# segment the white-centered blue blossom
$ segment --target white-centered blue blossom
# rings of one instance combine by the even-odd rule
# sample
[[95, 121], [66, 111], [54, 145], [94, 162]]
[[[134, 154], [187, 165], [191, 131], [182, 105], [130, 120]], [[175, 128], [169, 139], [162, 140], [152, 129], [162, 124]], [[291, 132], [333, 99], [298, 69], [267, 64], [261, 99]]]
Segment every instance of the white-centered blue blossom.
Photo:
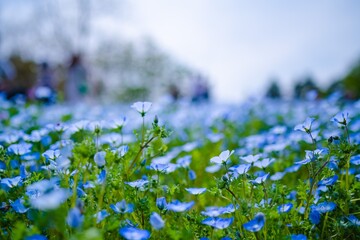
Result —
[[218, 207], [214, 206], [208, 207], [205, 208], [205, 211], [202, 211], [201, 214], [205, 216], [212, 217], [217, 217], [223, 214], [232, 213], [238, 208], [233, 205], [234, 204], [230, 204], [230, 205], [223, 207]]
[[221, 152], [219, 156], [212, 157], [210, 160], [211, 163], [218, 164], [223, 164], [228, 163], [229, 157], [234, 153], [233, 149], [232, 151], [226, 150], [222, 152]]
[[120, 235], [127, 240], [145, 240], [150, 238], [150, 234], [149, 231], [140, 229], [133, 227], [124, 227], [120, 229], [119, 232]]
[[256, 161], [254, 164], [254, 166], [261, 168], [265, 168], [269, 166], [269, 165], [275, 161], [275, 159], [273, 158], [264, 158], [264, 159], [260, 161]]
[[96, 223], [100, 223], [102, 221], [107, 217], [110, 215], [105, 209], [104, 209], [100, 211], [94, 215], [96, 218]]
[[250, 164], [257, 162], [261, 157], [261, 154], [258, 154], [254, 155], [249, 155], [240, 157], [240, 159]]
[[126, 202], [127, 201], [123, 200], [119, 202], [118, 202], [114, 205], [115, 204], [111, 204], [110, 207], [114, 212], [123, 214], [125, 213], [129, 213], [133, 212], [134, 208], [134, 205], [130, 203], [126, 203]]
[[333, 202], [323, 202], [321, 203], [320, 203], [315, 206], [313, 206], [315, 210], [316, 210], [320, 213], [325, 213], [331, 211], [333, 211], [336, 207], [337, 205]]
[[138, 179], [138, 180], [131, 182], [126, 182], [124, 183], [134, 188], [138, 189], [142, 191], [146, 189], [145, 188], [149, 183], [149, 181], [147, 180], [142, 179]]
[[20, 177], [22, 176], [15, 176], [17, 177], [9, 178], [4, 178], [0, 180], [0, 183], [3, 185], [7, 186], [8, 188], [12, 188], [18, 186], [18, 185], [20, 182], [22, 178]]
[[360, 226], [360, 221], [357, 217], [353, 215], [349, 215], [347, 218], [351, 223], [352, 224], [356, 226]]
[[167, 204], [167, 209], [171, 211], [178, 212], [183, 212], [188, 210], [193, 207], [194, 203], [195, 205], [194, 201], [188, 202], [181, 202], [177, 200], [175, 200]]
[[150, 215], [150, 223], [154, 229], [159, 230], [163, 228], [165, 224], [164, 220], [161, 217], [158, 213], [154, 212]]
[[240, 175], [247, 173], [251, 167], [251, 164], [239, 164], [241, 165], [234, 166], [229, 168], [229, 171], [232, 172], [232, 176], [235, 178], [236, 178]]
[[20, 156], [31, 152], [32, 144], [28, 143], [20, 143], [18, 144], [13, 144], [11, 145], [7, 148], [8, 152], [16, 155], [20, 155]]
[[199, 195], [205, 192], [206, 192], [207, 189], [205, 188], [185, 188], [186, 191], [193, 195]]
[[350, 158], [350, 163], [354, 165], [360, 165], [360, 154], [356, 155], [355, 155]]
[[249, 182], [253, 183], [254, 184], [260, 184], [264, 183], [267, 179], [269, 175], [269, 173], [268, 173], [264, 175], [256, 178], [255, 180], [250, 180]]
[[61, 153], [59, 149], [54, 149], [56, 150], [50, 149], [46, 151], [41, 155], [43, 156], [47, 159], [55, 160], [56, 159], [59, 157], [60, 157]]
[[151, 108], [152, 104], [151, 102], [136, 102], [132, 104], [131, 107], [132, 108], [134, 109], [142, 115], [140, 116], [145, 116], [145, 115], [149, 110]]
[[161, 198], [157, 198], [156, 201], [156, 205], [160, 211], [165, 210], [167, 210], [167, 205], [166, 198], [164, 197], [159, 197]]
[[102, 151], [95, 153], [94, 158], [94, 160], [97, 165], [97, 166], [102, 167], [105, 165], [106, 161], [105, 162], [106, 153], [105, 151]]
[[71, 195], [70, 191], [66, 189], [60, 188], [59, 189], [55, 189], [49, 192], [47, 192], [35, 198], [30, 199], [30, 203], [33, 208], [41, 210], [48, 210], [55, 209], [68, 199]]
[[20, 213], [25, 213], [27, 212], [29, 208], [26, 208], [24, 205], [24, 200], [21, 198], [18, 199], [13, 202], [11, 201], [10, 200], [11, 206], [14, 210], [15, 212]]
[[349, 121], [350, 123], [349, 113], [347, 112], [340, 112], [334, 116], [334, 117], [330, 120], [335, 123], [339, 126], [344, 126], [348, 125]]
[[256, 232], [260, 231], [263, 227], [265, 223], [265, 215], [262, 213], [260, 212], [255, 215], [256, 216], [252, 220], [242, 225], [248, 231], [252, 232]]
[[219, 229], [224, 229], [230, 226], [234, 219], [233, 217], [229, 218], [210, 217], [209, 217], [202, 221], [202, 224], [208, 225], [214, 228]]
[[219, 165], [211, 165], [213, 166], [209, 166], [205, 168], [205, 171], [209, 173], [213, 173], [218, 172], [221, 168], [223, 166]]
[[66, 221], [69, 226], [73, 228], [77, 228], [81, 226], [84, 220], [84, 216], [81, 213], [79, 209], [75, 207], [75, 208], [70, 209], [70, 210], [67, 216]]
[[311, 131], [311, 128], [313, 123], [315, 120], [315, 118], [307, 117], [305, 121], [302, 123], [295, 126], [294, 129], [296, 131], [302, 131], [308, 133], [312, 132]]
[[278, 213], [286, 213], [290, 211], [292, 209], [293, 205], [292, 203], [285, 203], [287, 204], [283, 204], [279, 206], [278, 205], [277, 211], [278, 209]]

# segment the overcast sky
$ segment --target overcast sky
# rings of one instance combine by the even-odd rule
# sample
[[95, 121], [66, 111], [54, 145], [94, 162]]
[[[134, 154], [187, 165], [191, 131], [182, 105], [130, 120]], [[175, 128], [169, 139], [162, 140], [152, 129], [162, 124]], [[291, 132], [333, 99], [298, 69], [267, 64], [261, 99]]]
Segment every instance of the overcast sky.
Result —
[[236, 101], [263, 92], [271, 77], [276, 77], [280, 79], [282, 85], [287, 89], [297, 79], [307, 74], [311, 74], [324, 86], [329, 85], [330, 81], [344, 74], [355, 60], [360, 58], [360, 1], [353, 0], [345, 1], [336, 0], [332, 1], [314, 1], [310, 0], [302, 1], [293, 1], [277, 0], [273, 1], [205, 0], [183, 0], [179, 1], [159, 0], [146, 1], [136, 0], [130, 3], [130, 13], [126, 16], [133, 27], [128, 31], [133, 34], [137, 31], [151, 36], [162, 47], [167, 50], [180, 60], [198, 68], [210, 77], [215, 97], [221, 101]]
[[[118, 37], [139, 38], [149, 35], [158, 46], [166, 51], [179, 61], [197, 69], [209, 77], [215, 99], [219, 101], [239, 101], [252, 95], [263, 94], [271, 78], [278, 78], [283, 88], [290, 89], [295, 80], [310, 74], [323, 86], [329, 85], [331, 81], [343, 75], [360, 56], [360, 0], [321, 0], [317, 1], [309, 0], [296, 1], [276, 0], [257, 0], [253, 1], [227, 0], [133, 0], [126, 1], [104, 0], [100, 3], [94, 0], [91, 3], [102, 7], [103, 14], [93, 14], [92, 27], [98, 35], [114, 38]], [[25, 3], [44, 4], [47, 0], [4, 0], [3, 3], [15, 3], [6, 14], [15, 16], [12, 12], [17, 11], [19, 16], [23, 14], [17, 9]], [[59, 0], [50, 0], [67, 12], [75, 2]]]

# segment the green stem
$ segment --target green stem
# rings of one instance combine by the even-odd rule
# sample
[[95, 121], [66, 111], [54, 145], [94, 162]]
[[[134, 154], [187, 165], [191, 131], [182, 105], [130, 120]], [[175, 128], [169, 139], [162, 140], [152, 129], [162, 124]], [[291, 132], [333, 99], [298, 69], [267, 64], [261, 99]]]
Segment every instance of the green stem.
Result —
[[323, 238], [324, 234], [326, 225], [328, 217], [328, 211], [325, 216], [325, 217], [322, 230], [321, 237], [320, 239], [325, 239]]
[[149, 144], [157, 137], [155, 136], [152, 137], [147, 141], [143, 144], [141, 146], [135, 157], [129, 167], [127, 171], [128, 178], [130, 175], [131, 177], [131, 173], [129, 176], [129, 172], [133, 167], [140, 157], [144, 149], [149, 146]]

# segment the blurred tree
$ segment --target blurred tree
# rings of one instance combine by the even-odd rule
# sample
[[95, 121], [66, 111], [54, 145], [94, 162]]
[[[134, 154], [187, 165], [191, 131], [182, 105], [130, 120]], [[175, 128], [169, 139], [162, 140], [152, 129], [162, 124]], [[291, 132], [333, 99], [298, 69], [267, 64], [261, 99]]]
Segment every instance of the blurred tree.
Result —
[[8, 98], [12, 98], [14, 96], [18, 94], [28, 95], [31, 88], [35, 85], [37, 76], [37, 64], [33, 61], [29, 60], [25, 60], [19, 56], [18, 55], [14, 55], [10, 57], [10, 60], [15, 69], [15, 77], [10, 82], [9, 80], [9, 85], [6, 90], [7, 96]]
[[344, 77], [343, 81], [345, 93], [346, 97], [352, 99], [359, 99], [360, 97], [360, 60], [358, 60], [351, 69], [348, 74]]
[[271, 83], [267, 91], [266, 92], [266, 97], [271, 98], [277, 99], [281, 98], [281, 91], [277, 80], [276, 79], [272, 79], [274, 80], [271, 80]]
[[311, 76], [307, 76], [302, 79], [301, 79], [295, 84], [294, 89], [294, 97], [297, 99], [312, 99], [317, 98], [320, 91], [319, 87], [316, 85], [314, 80]]
[[95, 64], [99, 67], [102, 76], [106, 76], [106, 86], [116, 98], [124, 101], [128, 101], [153, 99], [169, 91], [171, 85], [176, 84], [178, 86], [191, 76], [193, 71], [185, 66], [175, 61], [168, 55], [155, 46], [150, 40], [146, 40], [145, 42], [138, 44], [111, 41], [107, 41], [100, 47], [95, 55], [97, 56]]

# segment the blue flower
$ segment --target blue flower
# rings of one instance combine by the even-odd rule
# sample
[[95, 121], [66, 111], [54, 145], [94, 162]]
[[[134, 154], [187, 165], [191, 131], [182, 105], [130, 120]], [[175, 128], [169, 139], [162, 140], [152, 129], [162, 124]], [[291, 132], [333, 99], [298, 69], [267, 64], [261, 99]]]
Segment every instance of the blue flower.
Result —
[[25, 153], [30, 153], [31, 151], [32, 144], [28, 143], [20, 143], [18, 144], [13, 144], [8, 147], [8, 152], [13, 154], [21, 156], [22, 155], [27, 154]]
[[158, 213], [154, 212], [153, 212], [150, 217], [150, 223], [154, 229], [159, 230], [164, 227], [165, 223], [164, 221]]
[[189, 202], [185, 202], [183, 203], [177, 200], [175, 200], [167, 204], [167, 209], [176, 212], [183, 212], [188, 210], [193, 207], [194, 203], [194, 201]]
[[124, 227], [119, 230], [119, 234], [123, 237], [128, 240], [145, 240], [149, 238], [150, 236], [150, 235], [149, 231], [145, 230], [143, 230], [133, 227]]
[[333, 176], [325, 179], [324, 179], [320, 181], [319, 180], [318, 186], [322, 186], [320, 185], [326, 186], [330, 186], [334, 185], [337, 181], [338, 180], [338, 176], [336, 175]]
[[206, 219], [202, 221], [202, 224], [208, 225], [213, 227], [217, 229], [224, 229], [230, 226], [234, 219], [233, 217], [229, 218], [209, 217], [211, 218], [206, 218]]
[[124, 155], [128, 152], [129, 148], [127, 145], [123, 145], [118, 148], [112, 150], [112, 152], [120, 157], [126, 156]]
[[261, 154], [256, 154], [258, 155], [249, 155], [241, 157], [239, 158], [246, 162], [251, 164], [257, 161], [261, 158]]
[[103, 220], [110, 215], [106, 210], [103, 210], [99, 211], [96, 215], [95, 213], [96, 220], [97, 218], [97, 223], [99, 223]]
[[29, 236], [24, 239], [27, 240], [48, 240], [46, 239], [48, 238], [43, 235], [38, 234], [34, 234], [34, 235]]
[[178, 167], [186, 168], [190, 166], [191, 161], [192, 157], [191, 155], [187, 155], [183, 157], [182, 157], [177, 160], [177, 162], [176, 162]]
[[222, 152], [221, 152], [219, 156], [212, 157], [210, 160], [210, 162], [216, 164], [220, 165], [228, 162], [229, 157], [234, 153], [233, 149], [232, 151], [227, 150]]
[[23, 206], [24, 200], [20, 198], [11, 203], [11, 207], [13, 208], [15, 212], [19, 213], [23, 213], [27, 212], [29, 208], [25, 208], [24, 204]]
[[350, 123], [349, 113], [347, 112], [341, 112], [337, 114], [330, 120], [335, 123], [339, 126], [344, 126], [348, 125], [349, 121]]
[[73, 208], [70, 210], [66, 219], [67, 224], [71, 227], [74, 228], [80, 227], [82, 224], [84, 220], [84, 216], [81, 214], [80, 210], [76, 207], [77, 208]]
[[167, 203], [165, 197], [159, 197], [161, 198], [157, 198], [156, 203], [156, 207], [157, 205], [158, 209], [162, 211], [163, 210], [167, 210]]
[[150, 102], [136, 102], [132, 104], [131, 107], [132, 108], [134, 109], [141, 114], [142, 117], [144, 117], [147, 112], [148, 112], [152, 105], [152, 103]]
[[159, 172], [163, 172], [163, 173], [167, 172], [167, 169], [171, 166], [168, 164], [163, 164], [151, 163], [149, 167], [152, 170]]
[[269, 178], [273, 181], [281, 180], [284, 176], [285, 176], [286, 172], [277, 172]]
[[292, 209], [293, 205], [292, 203], [285, 203], [287, 204], [283, 204], [279, 206], [278, 206], [277, 210], [278, 208], [278, 213], [286, 213], [290, 211]]
[[336, 208], [336, 204], [332, 202], [323, 202], [319, 204], [314, 207], [319, 213], [325, 213], [331, 211], [332, 211]]
[[289, 237], [291, 237], [291, 240], [307, 240], [307, 237], [305, 235], [301, 234], [293, 234]]
[[227, 205], [229, 206], [221, 207], [214, 207], [216, 206], [210, 207], [206, 207], [205, 211], [202, 211], [201, 214], [207, 216], [212, 217], [216, 217], [223, 214], [230, 213], [234, 212], [237, 208], [232, 204]]
[[254, 163], [254, 166], [261, 168], [265, 168], [275, 161], [275, 159], [273, 158], [266, 158], [261, 161], [258, 161]]
[[186, 188], [184, 189], [190, 193], [190, 194], [195, 195], [199, 195], [205, 192], [206, 192], [207, 189], [205, 188]]
[[270, 173], [266, 174], [260, 177], [258, 177], [254, 180], [250, 180], [249, 182], [252, 182], [250, 183], [257, 185], [255, 184], [260, 184], [264, 183], [267, 179], [269, 175], [269, 174]]
[[360, 165], [360, 154], [358, 155], [352, 156], [350, 159], [350, 163], [354, 165]]
[[127, 205], [125, 200], [120, 201], [122, 202], [117, 202], [115, 205], [113, 204], [110, 205], [110, 207], [114, 212], [118, 213], [122, 213], [122, 214], [126, 213], [130, 213], [133, 212], [134, 208], [134, 205], [130, 203], [128, 204]]
[[41, 155], [43, 156], [47, 159], [55, 160], [56, 159], [59, 157], [60, 157], [61, 153], [59, 149], [54, 150], [50, 149], [46, 151]]
[[256, 232], [260, 231], [263, 227], [265, 223], [265, 215], [262, 213], [260, 212], [255, 215], [254, 219], [242, 225], [248, 231], [252, 232]]
[[20, 169], [19, 167], [21, 179], [26, 179], [26, 178], [28, 174], [26, 170], [26, 167], [24, 165], [20, 165]]
[[320, 214], [316, 209], [311, 209], [309, 217], [311, 223], [314, 224], [319, 224], [320, 222], [321, 215]]
[[18, 177], [10, 178], [4, 178], [0, 180], [0, 184], [4, 185], [9, 188], [11, 188], [15, 187], [19, 184], [21, 180], [21, 176], [16, 176]]
[[104, 166], [106, 162], [105, 163], [106, 152], [104, 151], [99, 151], [101, 152], [97, 152], [94, 156], [94, 160], [98, 167], [100, 167]]
[[149, 181], [147, 180], [140, 179], [132, 182], [126, 182], [124, 183], [134, 188], [142, 190], [142, 191], [146, 189], [144, 188], [148, 185]]
[[35, 198], [31, 199], [30, 200], [31, 206], [34, 208], [41, 210], [46, 210], [55, 209], [61, 204], [66, 201], [71, 194], [69, 190], [61, 188], [57, 189], [55, 189], [49, 192], [47, 192]]
[[205, 171], [209, 173], [213, 173], [217, 172], [221, 169], [221, 165], [217, 164], [218, 165], [214, 165], [206, 167]]
[[296, 125], [294, 128], [295, 131], [302, 131], [307, 133], [311, 132], [311, 128], [312, 124], [315, 120], [315, 118], [311, 118], [309, 117], [301, 124]]
[[104, 183], [106, 179], [106, 174], [107, 174], [105, 169], [103, 169], [98, 176], [97, 181], [98, 184], [104, 184]]
[[349, 215], [347, 218], [352, 224], [356, 226], [360, 226], [360, 221], [357, 217], [353, 215]]
[[239, 164], [241, 165], [234, 166], [229, 168], [229, 171], [231, 171], [233, 177], [236, 178], [240, 175], [244, 174], [248, 172], [251, 166], [251, 164]]
[[297, 172], [300, 168], [302, 165], [300, 164], [295, 164], [291, 166], [286, 168], [284, 172], [286, 173], [290, 173]]
[[195, 171], [194, 171], [190, 169], [188, 173], [189, 179], [192, 181], [196, 179], [196, 175]]
[[296, 200], [297, 191], [294, 190], [292, 191], [288, 194], [287, 199], [292, 200]]

